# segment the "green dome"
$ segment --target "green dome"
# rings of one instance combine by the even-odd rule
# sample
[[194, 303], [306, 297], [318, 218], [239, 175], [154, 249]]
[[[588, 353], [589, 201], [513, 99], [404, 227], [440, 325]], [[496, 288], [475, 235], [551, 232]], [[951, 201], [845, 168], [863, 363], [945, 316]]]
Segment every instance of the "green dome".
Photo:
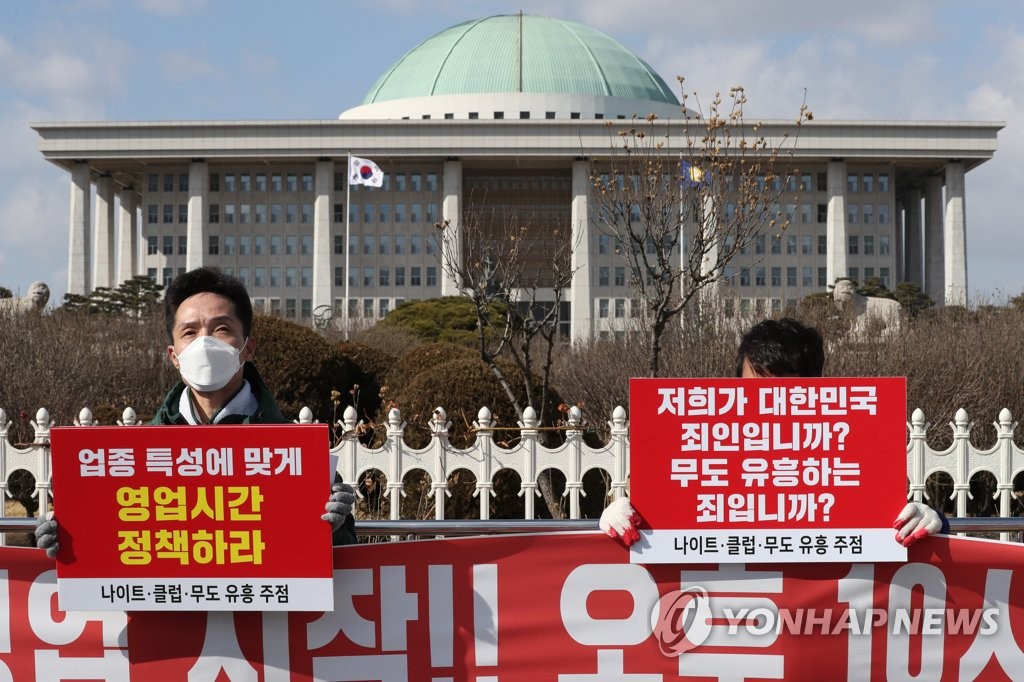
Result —
[[447, 29], [422, 42], [392, 65], [376, 82], [363, 101], [364, 105], [406, 98], [445, 95], [508, 93], [548, 93], [581, 94], [643, 100], [678, 105], [678, 99], [650, 66], [606, 34], [575, 22], [529, 15], [502, 15], [463, 23]]

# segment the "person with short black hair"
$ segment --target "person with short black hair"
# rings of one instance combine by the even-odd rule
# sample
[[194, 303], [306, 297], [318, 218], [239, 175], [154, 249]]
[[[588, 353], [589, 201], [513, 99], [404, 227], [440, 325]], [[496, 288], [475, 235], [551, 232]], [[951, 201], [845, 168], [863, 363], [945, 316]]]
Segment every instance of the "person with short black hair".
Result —
[[[751, 327], [742, 337], [737, 351], [736, 376], [743, 378], [772, 377], [820, 377], [823, 373], [825, 359], [823, 338], [817, 330], [792, 318], [767, 319]], [[909, 546], [921, 538], [931, 534], [949, 532], [949, 524], [945, 516], [920, 502], [908, 502], [893, 523], [896, 534], [896, 541], [905, 546]], [[627, 547], [639, 540], [638, 524], [642, 520], [625, 496], [611, 502], [604, 510], [600, 518], [599, 527], [610, 537], [621, 540]]]
[[[253, 310], [247, 290], [241, 281], [214, 268], [202, 267], [179, 275], [166, 288], [164, 303], [166, 326], [170, 343], [167, 348], [168, 358], [181, 375], [181, 380], [168, 393], [151, 423], [161, 425], [247, 424], [288, 423], [252, 361], [257, 344], [252, 335]], [[356, 543], [352, 511], [356, 496], [351, 486], [342, 483], [333, 486], [322, 519], [331, 524], [334, 545]], [[57, 523], [51, 512], [39, 520], [36, 531], [37, 546], [46, 549], [48, 555], [55, 558], [57, 551], [56, 533]]]

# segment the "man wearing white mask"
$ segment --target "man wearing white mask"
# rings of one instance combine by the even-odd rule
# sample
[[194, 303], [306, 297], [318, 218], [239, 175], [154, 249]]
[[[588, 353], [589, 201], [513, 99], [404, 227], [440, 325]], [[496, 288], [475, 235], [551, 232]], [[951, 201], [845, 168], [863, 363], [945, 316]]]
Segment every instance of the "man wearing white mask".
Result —
[[[168, 285], [164, 300], [166, 323], [170, 344], [167, 348], [169, 359], [183, 377], [167, 395], [151, 423], [161, 425], [246, 424], [290, 423], [281, 413], [272, 394], [254, 365], [249, 361], [254, 357], [256, 343], [251, 335], [253, 312], [248, 292], [240, 281], [213, 268], [203, 267], [181, 274]], [[334, 545], [352, 544], [356, 542], [352, 510], [355, 498], [353, 489], [347, 483], [333, 486], [322, 519], [331, 524]], [[37, 545], [53, 557], [57, 553], [56, 532], [57, 524], [52, 512], [41, 519], [36, 531]]]

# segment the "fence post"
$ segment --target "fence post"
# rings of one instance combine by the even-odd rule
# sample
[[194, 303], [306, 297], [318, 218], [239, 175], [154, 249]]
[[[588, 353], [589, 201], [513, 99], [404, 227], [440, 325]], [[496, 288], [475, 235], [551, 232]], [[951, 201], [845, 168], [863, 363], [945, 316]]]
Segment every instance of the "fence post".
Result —
[[[993, 423], [997, 431], [998, 448], [1000, 457], [1000, 471], [996, 494], [999, 500], [999, 517], [1010, 517], [1011, 501], [1013, 482], [1012, 458], [1014, 445], [1013, 437], [1017, 424], [1012, 421], [1012, 414], [1009, 409], [1004, 408], [999, 412], [998, 421]], [[1009, 541], [1009, 532], [1001, 532], [1000, 540]]]
[[357, 436], [358, 416], [355, 407], [349, 404], [343, 412], [342, 419], [336, 423], [342, 427], [343, 437], [336, 448], [338, 453], [338, 462], [336, 466], [336, 473], [340, 473], [343, 480], [356, 488], [356, 494], [360, 495], [358, 483], [358, 473], [356, 469], [356, 462], [357, 450], [360, 444]]
[[954, 421], [949, 424], [954, 433], [953, 453], [956, 458], [956, 476], [954, 480], [954, 495], [957, 505], [957, 516], [962, 518], [967, 516], [967, 500], [970, 495], [969, 442], [969, 434], [973, 424], [969, 422], [968, 416], [965, 409], [961, 408], [955, 413]]
[[123, 410], [121, 419], [117, 421], [118, 425], [123, 426], [127, 426], [140, 425], [135, 410], [129, 406]]
[[907, 469], [909, 480], [909, 500], [919, 502], [924, 502], [925, 485], [926, 453], [927, 444], [925, 439], [928, 426], [923, 412], [919, 407], [912, 412], [911, 422], [907, 424], [910, 434], [907, 449]]
[[402, 421], [400, 411], [396, 408], [392, 408], [388, 413], [388, 421], [387, 436], [390, 448], [389, 459], [389, 471], [387, 477], [387, 486], [390, 503], [390, 520], [399, 520], [401, 498], [403, 494], [402, 485], [403, 487], [401, 463], [402, 459], [403, 433], [406, 424]]
[[[8, 473], [7, 469], [8, 457], [7, 449], [9, 445], [8, 440], [8, 420], [6, 412], [0, 407], [0, 500], [5, 504], [8, 498], [7, 492], [8, 486]], [[6, 546], [6, 534], [0, 533], [0, 546]], [[6, 517], [6, 511], [1, 515]]]
[[478, 448], [480, 455], [480, 463], [474, 495], [478, 496], [480, 520], [490, 519], [489, 510], [490, 499], [493, 495], [493, 486], [491, 478], [491, 463], [493, 444], [493, 428], [495, 421], [489, 408], [483, 407], [478, 413], [478, 418], [473, 425], [476, 430], [476, 437], [474, 447]]
[[569, 513], [571, 519], [580, 519], [580, 496], [584, 493], [582, 489], [582, 454], [581, 450], [582, 442], [582, 413], [578, 406], [569, 407], [567, 425], [566, 438], [570, 455], [569, 468], [566, 477], [566, 487], [563, 495], [569, 496]]
[[50, 511], [49, 500], [51, 485], [49, 436], [51, 423], [49, 412], [45, 408], [41, 408], [37, 411], [35, 420], [30, 423], [34, 430], [34, 437], [32, 447], [36, 447], [37, 457], [37, 471], [39, 475], [36, 480], [36, 494], [39, 500], [37, 515], [41, 517]]
[[[434, 450], [434, 469], [432, 477], [431, 489], [434, 495], [435, 511], [435, 519], [442, 521], [445, 517], [445, 498], [450, 496], [447, 480], [447, 452], [449, 448], [449, 430], [452, 422], [447, 419], [446, 411], [439, 406], [434, 412], [429, 424], [431, 430], [432, 442]], [[481, 413], [486, 409], [482, 408]]]
[[537, 446], [539, 421], [534, 410], [528, 406], [524, 411], [522, 420], [518, 423], [521, 428], [521, 443], [520, 448], [523, 455], [523, 473], [519, 495], [524, 498], [524, 519], [535, 519], [535, 504], [537, 496]]
[[627, 492], [627, 485], [629, 450], [627, 413], [622, 406], [616, 406], [613, 411], [612, 419], [608, 424], [610, 428], [613, 463], [612, 479], [609, 493], [612, 500], [625, 496]]

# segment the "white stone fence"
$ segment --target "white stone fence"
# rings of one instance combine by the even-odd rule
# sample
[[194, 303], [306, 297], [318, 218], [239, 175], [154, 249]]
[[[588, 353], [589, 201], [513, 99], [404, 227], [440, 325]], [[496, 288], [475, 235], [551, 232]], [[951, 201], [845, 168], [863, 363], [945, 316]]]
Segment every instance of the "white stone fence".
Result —
[[[349, 406], [337, 426], [352, 437], [343, 438], [331, 451], [338, 456], [337, 470], [345, 481], [355, 482], [365, 473], [378, 469], [386, 477], [391, 519], [399, 520], [403, 480], [418, 469], [430, 475], [435, 519], [443, 520], [449, 475], [460, 468], [471, 471], [476, 478], [474, 495], [479, 498], [479, 518], [490, 519], [490, 500], [495, 472], [512, 469], [520, 476], [525, 519], [533, 519], [538, 491], [538, 476], [547, 469], [559, 470], [564, 477], [570, 519], [579, 519], [584, 474], [598, 468], [610, 479], [609, 495], [613, 498], [626, 492], [629, 473], [629, 428], [625, 409], [616, 407], [608, 424], [611, 439], [597, 449], [586, 445], [583, 438], [585, 425], [579, 408], [570, 408], [565, 429], [565, 442], [551, 449], [540, 444], [541, 427], [535, 411], [528, 406], [517, 426], [520, 439], [511, 449], [494, 444], [495, 423], [488, 408], [480, 408], [474, 425], [476, 440], [468, 449], [455, 449], [448, 443], [449, 422], [444, 408], [436, 408], [430, 423], [431, 443], [423, 449], [410, 448], [403, 440], [404, 423], [397, 408], [389, 412], [385, 443], [379, 448], [367, 448], [354, 437], [358, 427], [356, 411]], [[910, 499], [928, 501], [926, 483], [932, 475], [943, 471], [951, 477], [957, 516], [966, 517], [971, 478], [986, 471], [996, 478], [999, 516], [1012, 516], [1015, 477], [1024, 472], [1024, 451], [1013, 443], [1016, 425], [1009, 410], [1003, 408], [994, 424], [998, 442], [990, 449], [978, 449], [970, 441], [971, 423], [965, 410], [959, 409], [951, 423], [953, 442], [949, 448], [936, 452], [925, 442], [928, 425], [923, 411], [916, 409], [907, 425], [909, 434], [906, 462]], [[9, 443], [10, 420], [0, 408], [0, 490], [5, 500], [10, 497], [9, 480], [14, 471], [25, 470], [34, 477], [40, 515], [47, 510], [50, 487], [49, 430], [53, 424], [46, 409], [39, 409], [30, 424], [34, 433], [33, 442], [16, 445]], [[89, 408], [84, 408], [73, 424], [82, 427], [97, 425]], [[117, 424], [127, 427], [139, 425], [134, 410], [128, 407]], [[304, 407], [296, 423], [312, 423], [311, 411]]]

